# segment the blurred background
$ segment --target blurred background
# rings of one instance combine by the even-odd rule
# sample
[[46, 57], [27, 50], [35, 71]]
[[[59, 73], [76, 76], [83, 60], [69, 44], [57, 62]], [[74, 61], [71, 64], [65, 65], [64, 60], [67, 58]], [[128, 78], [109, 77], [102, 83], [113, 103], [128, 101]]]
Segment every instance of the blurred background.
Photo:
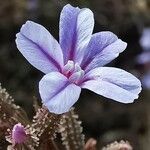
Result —
[[99, 148], [110, 142], [123, 139], [130, 141], [131, 145], [137, 150], [150, 150], [150, 0], [92, 0], [94, 1], [86, 0], [6, 0], [4, 1], [0, 1], [0, 81], [3, 87], [5, 87], [14, 98], [16, 103], [23, 107], [27, 112], [30, 117], [33, 112], [32, 103], [35, 95], [40, 101], [40, 97], [38, 91], [38, 81], [42, 78], [43, 74], [29, 64], [16, 48], [15, 41], [15, 36], [22, 24], [29, 20], [31, 20], [41, 24], [47, 28], [56, 39], [58, 39], [59, 18], [60, 12], [63, 6], [68, 3], [72, 4], [73, 6], [86, 7], [90, 8], [94, 12], [95, 18], [95, 25], [94, 32], [97, 32], [105, 30], [109, 30], [117, 34], [120, 38], [128, 43], [127, 49], [115, 60], [109, 65], [121, 68], [130, 72], [139, 78], [142, 82], [143, 90], [140, 95], [140, 98], [133, 103], [127, 105], [118, 103], [114, 101], [104, 98], [86, 90], [82, 92], [79, 100], [75, 106], [78, 113], [83, 123], [82, 124], [84, 128], [84, 132], [87, 138], [92, 137], [97, 139]]

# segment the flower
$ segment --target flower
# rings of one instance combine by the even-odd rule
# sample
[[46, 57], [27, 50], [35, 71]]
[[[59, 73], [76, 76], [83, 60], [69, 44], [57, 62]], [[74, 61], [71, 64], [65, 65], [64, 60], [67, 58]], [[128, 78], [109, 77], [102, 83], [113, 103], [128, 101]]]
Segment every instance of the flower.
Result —
[[150, 51], [143, 51], [142, 53], [137, 56], [136, 61], [138, 64], [142, 64], [141, 65], [150, 63]]
[[141, 83], [142, 81], [143, 88], [148, 89], [150, 89], [150, 71], [147, 71], [141, 78]]
[[14, 125], [12, 132], [12, 138], [11, 136], [13, 143], [18, 144], [20, 144], [26, 141], [27, 137], [27, 135], [25, 129], [23, 125], [20, 124], [22, 123], [17, 123], [19, 124]]
[[117, 57], [121, 52], [125, 50], [127, 44], [120, 39], [114, 34], [108, 31], [96, 33], [92, 35], [94, 24], [94, 19], [92, 11], [90, 9], [86, 8], [81, 9], [77, 7], [75, 8], [68, 4], [63, 9], [60, 16], [59, 33], [59, 44], [47, 30], [42, 26], [38, 24], [31, 21], [27, 21], [21, 28], [20, 32], [16, 35], [16, 39], [17, 47], [26, 59], [35, 67], [41, 71], [46, 74], [39, 83], [39, 90], [41, 98], [43, 103], [49, 110], [51, 112], [58, 114], [64, 113], [68, 111], [74, 103], [78, 100], [81, 90], [81, 88], [88, 89], [98, 94], [111, 99], [124, 103], [130, 103], [137, 99], [138, 95], [141, 90], [141, 84], [139, 80], [135, 77], [129, 73], [123, 70], [111, 67], [102, 67], [106, 64], [110, 62]]
[[144, 28], [144, 29], [141, 36], [140, 40], [140, 44], [144, 50], [148, 50], [149, 52], [150, 48], [150, 27], [146, 27], [148, 28]]
[[143, 64], [150, 63], [150, 28], [144, 28], [139, 42], [144, 51], [139, 55], [137, 56], [136, 60], [138, 64]]

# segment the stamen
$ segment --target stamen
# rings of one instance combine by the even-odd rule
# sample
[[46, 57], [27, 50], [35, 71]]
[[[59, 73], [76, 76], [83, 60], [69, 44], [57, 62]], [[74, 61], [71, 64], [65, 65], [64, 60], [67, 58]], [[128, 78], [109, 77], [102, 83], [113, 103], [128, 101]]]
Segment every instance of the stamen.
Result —
[[81, 68], [78, 63], [75, 64], [74, 62], [69, 60], [65, 66], [64, 66], [63, 70], [63, 74], [68, 78], [71, 83], [79, 84], [77, 83], [79, 83], [81, 79], [83, 79], [85, 73], [84, 72]]
[[84, 71], [82, 70], [79, 71], [74, 73], [69, 77], [69, 81], [73, 83], [78, 84], [78, 83], [84, 76]]
[[75, 66], [74, 72], [77, 72], [82, 70], [78, 63], [76, 63]]
[[62, 71], [64, 75], [68, 75], [66, 74], [71, 73], [73, 72], [75, 67], [74, 62], [69, 60], [65, 66], [64, 66]]

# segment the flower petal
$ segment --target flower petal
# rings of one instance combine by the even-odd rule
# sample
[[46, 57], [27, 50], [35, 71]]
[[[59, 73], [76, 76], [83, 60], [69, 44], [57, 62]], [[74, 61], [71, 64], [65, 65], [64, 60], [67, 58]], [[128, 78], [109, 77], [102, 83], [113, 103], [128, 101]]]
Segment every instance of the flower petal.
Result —
[[66, 64], [68, 60], [80, 61], [82, 56], [82, 51], [83, 47], [87, 45], [91, 37], [93, 31], [94, 23], [94, 19], [92, 11], [89, 9], [88, 8], [80, 9], [77, 7], [75, 8], [68, 4], [63, 9], [60, 16], [60, 40], [60, 44], [64, 54], [64, 59]]
[[48, 72], [60, 70], [62, 65], [63, 65], [63, 55], [59, 44], [58, 43], [46, 29], [42, 26], [38, 24], [31, 21], [27, 21], [21, 28], [20, 32], [16, 35], [16, 41], [17, 47], [19, 50], [28, 61], [35, 67], [45, 73], [50, 73]]
[[78, 99], [81, 91], [81, 88], [75, 85], [76, 84], [71, 84], [66, 77], [58, 72], [52, 72], [50, 73], [45, 75], [41, 80], [39, 84], [39, 90], [42, 100], [43, 104], [48, 108], [50, 112], [57, 114], [61, 114], [67, 112], [71, 107]]
[[118, 57], [119, 53], [120, 53], [125, 50], [125, 49], [127, 45], [126, 43], [119, 39], [118, 38], [116, 35], [111, 32], [107, 31], [103, 31], [105, 32], [100, 32], [93, 35], [88, 45], [88, 46], [85, 51], [85, 55], [81, 65], [82, 69], [86, 69], [84, 70], [88, 71], [97, 67], [101, 67], [110, 62], [117, 57]]
[[134, 101], [134, 99], [137, 99], [139, 94], [141, 90], [141, 84], [139, 80], [131, 74], [123, 70], [117, 68], [109, 67], [102, 67], [94, 69], [87, 73], [86, 78], [90, 78], [92, 80], [89, 80], [83, 83], [81, 87], [84, 88], [88, 89], [94, 92], [103, 96], [114, 100], [119, 102], [126, 103], [130, 103]]

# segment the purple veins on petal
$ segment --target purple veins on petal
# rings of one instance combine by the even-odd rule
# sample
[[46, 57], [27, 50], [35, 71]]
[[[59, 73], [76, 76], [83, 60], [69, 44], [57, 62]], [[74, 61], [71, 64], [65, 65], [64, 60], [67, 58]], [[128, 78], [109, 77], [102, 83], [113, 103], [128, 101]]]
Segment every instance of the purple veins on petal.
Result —
[[79, 62], [82, 56], [82, 48], [87, 45], [91, 37], [93, 30], [94, 24], [94, 20], [92, 11], [86, 8], [82, 9], [80, 9], [77, 7], [75, 8], [68, 4], [69, 5], [64, 6], [64, 7], [61, 13], [60, 18], [59, 31], [60, 29], [59, 38], [59, 42], [64, 54], [64, 61], [66, 64], [68, 60], [74, 60]]
[[59, 114], [69, 111], [69, 110], [74, 103], [78, 100], [81, 90], [82, 89], [78, 86], [72, 83], [69, 83], [68, 79], [63, 75], [60, 73], [56, 72], [52, 72], [50, 73], [45, 75], [41, 80], [39, 84], [39, 89], [41, 97], [43, 101], [43, 103], [49, 110], [49, 111], [54, 113]]
[[119, 53], [123, 52], [126, 49], [127, 45], [128, 44], [119, 39], [118, 38], [116, 35], [111, 32], [107, 31], [103, 31], [105, 32], [100, 32], [92, 35], [92, 37], [86, 49], [85, 50], [84, 58], [81, 64], [81, 66], [86, 72], [97, 67], [100, 67], [105, 65], [106, 64], [107, 64], [117, 57], [118, 57]]
[[35, 67], [45, 73], [49, 73], [51, 71], [58, 71], [60, 70], [62, 65], [63, 65], [63, 55], [60, 47], [58, 43], [46, 29], [42, 26], [31, 21], [27, 21], [22, 27], [20, 31], [16, 36], [16, 43], [19, 50], [28, 61]]
[[81, 87], [84, 88], [88, 89], [94, 92], [103, 96], [114, 100], [119, 102], [126, 103], [130, 103], [134, 101], [134, 99], [138, 99], [138, 95], [141, 91], [141, 84], [139, 80], [131, 74], [121, 69], [110, 67], [100, 67], [92, 70], [86, 74], [87, 78], [94, 78], [91, 80], [89, 80], [83, 83]]

